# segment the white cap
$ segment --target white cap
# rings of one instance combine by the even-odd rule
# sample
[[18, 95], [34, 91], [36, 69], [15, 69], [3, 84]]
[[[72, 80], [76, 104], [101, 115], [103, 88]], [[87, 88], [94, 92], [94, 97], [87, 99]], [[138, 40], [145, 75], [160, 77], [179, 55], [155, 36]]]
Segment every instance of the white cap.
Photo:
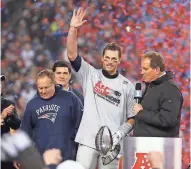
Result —
[[58, 165], [56, 169], [86, 169], [78, 162], [70, 160], [67, 160], [63, 162]]

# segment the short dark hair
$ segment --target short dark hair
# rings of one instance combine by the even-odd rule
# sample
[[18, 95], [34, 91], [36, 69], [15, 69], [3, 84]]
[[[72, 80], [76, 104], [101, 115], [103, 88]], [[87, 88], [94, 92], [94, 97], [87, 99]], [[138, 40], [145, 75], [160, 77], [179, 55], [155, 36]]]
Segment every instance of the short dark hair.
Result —
[[162, 55], [154, 51], [149, 51], [142, 55], [142, 58], [146, 58], [150, 59], [150, 67], [154, 69], [155, 68], [159, 67], [161, 72], [165, 71], [165, 61]]
[[64, 61], [59, 60], [55, 61], [55, 62], [52, 68], [52, 71], [55, 72], [57, 67], [64, 67], [68, 68], [69, 73], [71, 74], [71, 69], [67, 63]]
[[121, 48], [117, 43], [113, 42], [108, 44], [107, 44], [104, 49], [103, 52], [103, 57], [105, 55], [105, 51], [108, 50], [114, 51], [118, 51], [119, 57], [120, 59], [121, 57]]
[[37, 73], [36, 80], [38, 80], [38, 78], [46, 77], [50, 78], [53, 83], [54, 81], [54, 74], [52, 70], [50, 69], [43, 69], [45, 70], [41, 70], [38, 74]]

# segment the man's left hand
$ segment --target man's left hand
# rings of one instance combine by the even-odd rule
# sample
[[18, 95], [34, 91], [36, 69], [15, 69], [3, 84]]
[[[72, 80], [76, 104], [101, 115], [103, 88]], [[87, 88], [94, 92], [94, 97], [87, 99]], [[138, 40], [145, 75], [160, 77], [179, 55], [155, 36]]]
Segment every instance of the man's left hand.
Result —
[[137, 113], [141, 110], [143, 110], [143, 108], [141, 104], [138, 104], [136, 103], [133, 108], [133, 114], [136, 115], [137, 115]]
[[112, 135], [113, 141], [113, 146], [115, 147], [122, 139], [125, 135], [122, 131], [118, 130], [117, 132]]

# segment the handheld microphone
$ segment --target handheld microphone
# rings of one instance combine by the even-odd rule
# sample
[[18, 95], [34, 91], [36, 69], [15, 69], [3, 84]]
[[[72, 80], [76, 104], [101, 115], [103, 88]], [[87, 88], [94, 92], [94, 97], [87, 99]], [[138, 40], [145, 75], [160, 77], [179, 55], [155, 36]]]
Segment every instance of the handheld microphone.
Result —
[[141, 83], [136, 83], [135, 90], [135, 92], [134, 99], [137, 101], [135, 102], [140, 104], [141, 102], [142, 94], [141, 87]]

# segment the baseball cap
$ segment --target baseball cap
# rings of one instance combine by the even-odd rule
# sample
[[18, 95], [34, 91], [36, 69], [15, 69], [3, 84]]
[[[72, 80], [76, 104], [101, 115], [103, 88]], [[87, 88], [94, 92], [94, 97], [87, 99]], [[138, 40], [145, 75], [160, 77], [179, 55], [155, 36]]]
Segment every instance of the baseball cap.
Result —
[[56, 169], [86, 169], [78, 162], [70, 160], [67, 160], [63, 162], [58, 165]]
[[0, 75], [1, 79], [1, 81], [5, 81], [6, 77], [4, 75]]

